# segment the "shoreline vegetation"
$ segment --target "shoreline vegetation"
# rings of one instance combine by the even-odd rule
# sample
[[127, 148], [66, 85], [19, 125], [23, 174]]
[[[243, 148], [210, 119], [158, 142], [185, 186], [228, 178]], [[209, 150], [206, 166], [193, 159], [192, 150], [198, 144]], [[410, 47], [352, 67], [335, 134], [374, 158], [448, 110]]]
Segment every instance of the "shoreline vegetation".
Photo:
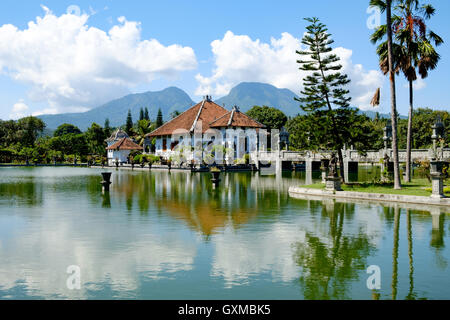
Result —
[[[385, 183], [363, 182], [342, 184], [341, 188], [343, 191], [358, 192], [378, 194], [404, 195], [413, 196], [417, 196], [430, 197], [432, 193], [431, 184], [427, 179], [414, 179], [410, 182], [402, 184], [402, 189], [400, 190], [393, 189], [393, 183]], [[317, 183], [315, 184], [298, 186], [301, 188], [310, 189], [325, 190], [325, 184], [321, 183]], [[444, 194], [448, 197], [450, 197], [450, 184], [447, 179], [444, 183]]]

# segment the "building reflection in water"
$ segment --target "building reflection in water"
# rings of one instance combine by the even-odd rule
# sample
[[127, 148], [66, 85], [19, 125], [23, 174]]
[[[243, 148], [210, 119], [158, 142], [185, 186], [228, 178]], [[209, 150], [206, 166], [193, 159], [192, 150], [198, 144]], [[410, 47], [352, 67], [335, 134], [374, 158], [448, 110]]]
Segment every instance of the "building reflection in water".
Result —
[[[441, 297], [448, 293], [444, 223], [445, 209], [411, 205], [338, 200], [306, 197], [298, 200], [288, 196], [287, 189], [290, 185], [300, 185], [305, 178], [293, 173], [283, 174], [283, 178], [252, 173], [224, 174], [217, 190], [212, 188], [209, 174], [182, 172], [114, 170], [110, 195], [101, 195], [100, 175], [92, 170], [51, 170], [56, 178], [49, 177], [49, 172], [43, 168], [27, 179], [27, 173], [13, 181], [0, 184], [1, 206], [16, 212], [0, 215], [2, 225], [7, 232], [0, 233], [0, 256], [1, 266], [0, 297], [24, 291], [19, 285], [46, 298], [55, 293], [73, 298], [73, 293], [64, 291], [65, 278], [58, 282], [51, 277], [62, 269], [61, 277], [65, 277], [65, 266], [75, 263], [83, 266], [87, 288], [94, 288], [97, 293], [88, 290], [79, 293], [80, 297], [108, 298], [111, 290], [121, 297], [155, 298], [161, 296], [173, 298], [180, 292], [189, 292], [195, 282], [195, 298], [210, 297], [211, 287], [221, 299], [220, 294], [252, 294], [259, 298], [352, 299], [364, 298], [383, 299]], [[382, 268], [382, 288], [373, 292], [366, 288], [368, 264], [379, 264]], [[433, 285], [433, 292], [424, 291], [428, 281]], [[24, 278], [22, 268], [28, 266], [28, 276]]]

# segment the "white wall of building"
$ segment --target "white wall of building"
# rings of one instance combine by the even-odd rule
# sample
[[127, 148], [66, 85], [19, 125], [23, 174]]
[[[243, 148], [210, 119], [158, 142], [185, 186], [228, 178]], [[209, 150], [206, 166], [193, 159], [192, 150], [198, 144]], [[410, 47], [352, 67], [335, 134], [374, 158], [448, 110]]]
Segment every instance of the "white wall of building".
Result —
[[[233, 128], [227, 129], [225, 128], [209, 130], [203, 134], [185, 135], [174, 135], [174, 137], [164, 136], [166, 137], [157, 137], [155, 147], [155, 154], [164, 158], [169, 158], [180, 154], [180, 149], [171, 150], [171, 145], [172, 141], [179, 141], [179, 147], [184, 146], [188, 146], [194, 149], [190, 156], [187, 160], [189, 161], [193, 158], [200, 161], [202, 158], [202, 154], [201, 150], [207, 148], [211, 148], [211, 144], [208, 145], [208, 142], [213, 141], [212, 145], [220, 145], [228, 149], [235, 149], [235, 152], [231, 152], [226, 158], [226, 162], [229, 164], [233, 164], [235, 159], [242, 159], [245, 155], [258, 150], [258, 134], [256, 128], [241, 128], [239, 127], [234, 129]], [[216, 163], [221, 163], [224, 155], [216, 153]], [[163, 139], [166, 139], [166, 150], [163, 149]], [[186, 155], [186, 147], [183, 153]]]
[[115, 162], [118, 161], [119, 163], [123, 163], [128, 161], [128, 157], [131, 151], [132, 150], [108, 150], [108, 165], [115, 165]]

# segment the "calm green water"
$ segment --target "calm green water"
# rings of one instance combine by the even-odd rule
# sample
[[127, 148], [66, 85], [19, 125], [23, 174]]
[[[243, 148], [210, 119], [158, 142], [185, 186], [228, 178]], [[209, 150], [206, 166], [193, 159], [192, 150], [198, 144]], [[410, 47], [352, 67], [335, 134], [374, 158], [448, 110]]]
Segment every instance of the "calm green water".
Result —
[[[376, 291], [382, 299], [450, 299], [449, 221], [445, 210], [366, 203], [346, 203], [329, 200], [295, 199], [288, 196], [287, 187], [303, 183], [305, 177], [300, 173], [285, 173], [282, 178], [251, 173], [231, 173], [223, 176], [219, 188], [213, 191], [209, 174], [155, 171], [150, 172], [113, 171], [113, 182], [109, 198], [101, 195], [101, 170], [77, 168], [1, 168], [0, 173], [0, 299], [59, 299], [295, 299], [372, 299], [375, 293], [366, 286], [368, 265], [378, 265], [381, 270], [381, 289]], [[67, 285], [67, 266], [78, 265], [81, 271], [81, 290], [68, 290]]]

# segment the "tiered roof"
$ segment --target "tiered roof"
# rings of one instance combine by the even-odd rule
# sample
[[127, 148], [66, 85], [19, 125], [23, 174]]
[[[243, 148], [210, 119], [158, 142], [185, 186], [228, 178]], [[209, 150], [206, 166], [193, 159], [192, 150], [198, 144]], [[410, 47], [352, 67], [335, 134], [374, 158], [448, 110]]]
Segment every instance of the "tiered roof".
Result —
[[143, 150], [143, 147], [137, 144], [130, 139], [131, 138], [124, 137], [109, 147], [105, 148], [108, 150]]
[[264, 128], [264, 125], [258, 122], [239, 110], [237, 107], [234, 107], [233, 110], [227, 113], [221, 117], [211, 123], [210, 122], [210, 127], [214, 128], [223, 127], [241, 127], [260, 128]]
[[112, 134], [109, 138], [104, 141], [108, 142], [113, 142], [119, 140], [123, 138], [129, 138], [128, 134], [120, 128], [118, 129], [112, 133]]
[[193, 132], [196, 126], [201, 122], [202, 124], [201, 128], [203, 133], [212, 128], [225, 127], [229, 126], [263, 128], [264, 126], [243, 113], [241, 113], [237, 107], [230, 111], [212, 101], [207, 97], [206, 99], [192, 107], [178, 116], [147, 135], [147, 136], [152, 137], [158, 136], [171, 135], [178, 129], [185, 130], [189, 132]]

